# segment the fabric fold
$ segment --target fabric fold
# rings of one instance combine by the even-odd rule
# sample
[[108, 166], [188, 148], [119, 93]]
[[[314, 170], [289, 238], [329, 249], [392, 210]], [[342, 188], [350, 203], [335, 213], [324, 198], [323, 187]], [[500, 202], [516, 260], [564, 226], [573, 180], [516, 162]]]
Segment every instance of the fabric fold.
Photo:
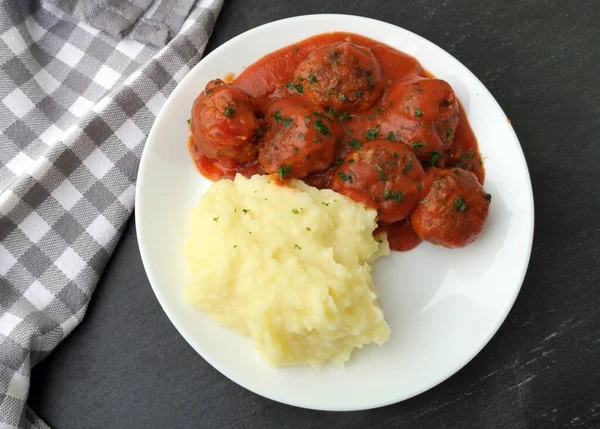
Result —
[[200, 59], [222, 5], [222, 0], [200, 0], [194, 3], [181, 31], [162, 49], [133, 40], [115, 38], [68, 14], [55, 1], [49, 2], [0, 2], [0, 411], [0, 428], [47, 427], [26, 405], [32, 367], [48, 355], [82, 320], [95, 287], [133, 209], [137, 171], [145, 140], [160, 109], [175, 86]]

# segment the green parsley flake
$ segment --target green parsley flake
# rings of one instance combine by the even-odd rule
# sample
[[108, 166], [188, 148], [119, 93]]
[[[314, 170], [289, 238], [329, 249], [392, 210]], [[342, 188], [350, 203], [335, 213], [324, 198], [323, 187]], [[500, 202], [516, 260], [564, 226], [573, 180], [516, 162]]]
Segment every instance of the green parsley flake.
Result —
[[344, 181], [349, 181], [347, 182], [352, 183], [353, 181], [352, 175], [353, 175], [352, 171], [349, 171], [348, 174], [347, 174], [343, 172], [338, 172], [338, 174], [337, 174], [340, 179]]
[[427, 144], [423, 142], [413, 142], [412, 144], [411, 142], [411, 147], [415, 149], [418, 149], [427, 146]]
[[357, 139], [353, 138], [349, 143], [349, 145], [353, 147], [353, 148], [357, 150], [362, 148], [362, 145]]
[[412, 169], [412, 164], [413, 158], [412, 154], [408, 154], [406, 158], [406, 162], [405, 166], [402, 171], [402, 174], [405, 174]]
[[187, 119], [188, 126], [190, 123], [191, 125], [191, 119]]
[[320, 119], [315, 122], [315, 128], [322, 134], [326, 136], [330, 134], [330, 130]]
[[401, 204], [400, 203], [403, 197], [403, 193], [400, 191], [393, 192], [389, 189], [388, 188], [382, 196], [383, 200], [395, 200], [397, 204]]
[[436, 151], [432, 151], [432, 157], [431, 155], [430, 165], [432, 166], [441, 158], [441, 154], [440, 153]]
[[491, 202], [492, 198], [492, 195], [488, 193], [486, 193], [485, 196], [486, 199]]
[[284, 121], [284, 128], [289, 128], [291, 125], [293, 121], [293, 118], [289, 117], [287, 117]]
[[380, 125], [377, 125], [377, 126], [373, 128], [368, 130], [366, 133], [366, 140], [369, 141], [375, 140], [377, 134], [380, 128]]
[[300, 212], [300, 211], [294, 208], [293, 210], [292, 208], [292, 212], [295, 214], [299, 214]]
[[460, 196], [457, 196], [456, 199], [456, 209], [459, 211], [463, 212], [465, 211], [467, 207], [466, 205]]
[[207, 96], [211, 95], [212, 91], [212, 89], [206, 89], [205, 92]]
[[290, 173], [292, 167], [289, 165], [283, 165], [278, 167], [278, 174], [281, 179], [282, 179], [289, 173]]
[[311, 230], [311, 228], [310, 227], [306, 227], [306, 229], [309, 233]]
[[275, 118], [275, 119], [277, 122], [277, 124], [281, 124], [283, 117], [281, 113], [281, 109], [278, 109], [275, 113], [271, 114], [271, 117]]
[[310, 116], [309, 115], [305, 115], [304, 117], [307, 124], [310, 124], [311, 122]]
[[226, 107], [224, 110], [224, 116], [227, 117], [232, 117], [235, 112], [235, 108], [233, 107]]
[[241, 211], [245, 214], [249, 213], [251, 211], [248, 209], [244, 209]]
[[213, 221], [218, 223], [219, 219], [219, 217], [215, 217], [214, 216]]
[[363, 91], [362, 90], [358, 90], [355, 92], [355, 96], [358, 98], [362, 97], [363, 93]]
[[295, 83], [294, 86], [296, 90], [299, 94], [302, 94], [304, 92], [304, 88], [302, 84], [300, 83]]
[[297, 244], [295, 244], [294, 247], [294, 249], [301, 250], [302, 250], [302, 247]]
[[351, 116], [346, 112], [342, 112], [340, 115], [340, 120], [343, 122], [345, 122], [351, 119]]
[[322, 202], [323, 205], [328, 206], [329, 206], [329, 203], [327, 202]]
[[424, 114], [419, 108], [415, 107], [414, 110], [414, 116], [417, 117], [423, 117], [424, 115]]
[[308, 77], [309, 79], [311, 84], [313, 84], [317, 82], [317, 79], [315, 75], [313, 74], [309, 74]]
[[392, 141], [394, 138], [394, 133], [395, 132], [391, 131], [387, 133], [386, 141]]

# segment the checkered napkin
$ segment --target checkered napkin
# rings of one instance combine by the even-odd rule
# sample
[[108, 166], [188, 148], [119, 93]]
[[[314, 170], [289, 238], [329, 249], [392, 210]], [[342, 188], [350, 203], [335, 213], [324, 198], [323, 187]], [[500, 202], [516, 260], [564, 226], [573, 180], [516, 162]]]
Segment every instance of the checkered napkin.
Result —
[[[0, 428], [47, 427], [26, 405], [31, 367], [42, 360], [82, 320], [94, 288], [133, 208], [136, 176], [145, 139], [158, 112], [174, 87], [200, 59], [222, 4], [221, 0], [80, 0], [0, 1]], [[108, 22], [102, 8], [83, 8], [84, 3], [104, 6], [117, 15], [119, 3], [138, 8], [124, 14], [129, 21]], [[162, 50], [155, 46], [165, 43], [176, 34]], [[156, 25], [156, 34], [150, 34], [150, 25]], [[174, 7], [164, 8], [170, 2]]]

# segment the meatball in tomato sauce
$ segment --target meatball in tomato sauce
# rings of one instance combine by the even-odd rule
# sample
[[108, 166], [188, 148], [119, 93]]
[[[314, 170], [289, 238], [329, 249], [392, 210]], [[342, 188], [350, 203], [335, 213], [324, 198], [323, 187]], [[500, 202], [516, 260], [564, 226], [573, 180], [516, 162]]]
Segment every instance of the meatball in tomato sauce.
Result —
[[387, 95], [378, 120], [381, 125], [381, 133], [410, 146], [421, 160], [434, 165], [443, 153], [451, 147], [454, 134], [459, 122], [459, 112], [458, 105], [454, 92], [448, 83], [442, 80], [436, 79], [416, 78], [396, 84]]
[[339, 125], [322, 109], [317, 105], [298, 95], [292, 95], [274, 102], [266, 109], [265, 118], [267, 125], [265, 134], [259, 143], [258, 154], [259, 162], [268, 173], [279, 173], [280, 177], [291, 178], [302, 178], [311, 173], [324, 169], [333, 161], [336, 141], [341, 131]]
[[424, 197], [427, 193], [430, 182], [418, 159], [408, 147], [400, 143], [378, 140], [367, 143], [359, 149], [347, 155], [343, 163], [335, 172], [330, 185], [331, 189], [358, 201], [363, 201], [378, 209], [378, 223], [390, 223], [398, 221], [408, 216]]
[[219, 78], [208, 83], [205, 90], [197, 97], [192, 107], [191, 126], [194, 142], [206, 157], [216, 160], [223, 165], [229, 168], [234, 168], [241, 164], [256, 159], [257, 151], [256, 137], [260, 132], [260, 125], [252, 107], [250, 97], [243, 91], [231, 85], [226, 84]]
[[473, 173], [459, 168], [441, 169], [433, 168], [433, 181], [428, 195], [417, 207], [410, 218], [413, 229], [420, 238], [431, 243], [449, 248], [465, 247], [475, 241], [483, 229], [488, 214], [491, 196], [487, 194]]
[[369, 48], [358, 46], [349, 42], [345, 42], [322, 46], [315, 50], [298, 67], [295, 74], [295, 79], [303, 85], [303, 92], [310, 99], [320, 105], [347, 112], [357, 112], [366, 110], [372, 107], [381, 95], [383, 87], [383, 74], [380, 64]]

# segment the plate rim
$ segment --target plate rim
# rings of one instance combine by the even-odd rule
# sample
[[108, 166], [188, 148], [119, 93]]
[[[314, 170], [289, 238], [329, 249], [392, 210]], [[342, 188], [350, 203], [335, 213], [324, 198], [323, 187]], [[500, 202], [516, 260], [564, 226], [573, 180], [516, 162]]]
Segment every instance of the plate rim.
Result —
[[[181, 336], [201, 357], [220, 373], [236, 384], [258, 395], [274, 401], [301, 408], [328, 411], [355, 411], [373, 409], [401, 402], [419, 395], [431, 389], [449, 379], [471, 362], [489, 343], [505, 322], [521, 290], [530, 264], [535, 228], [535, 208], [533, 190], [530, 173], [521, 143], [508, 118], [509, 130], [518, 149], [519, 159], [526, 174], [528, 199], [527, 206], [531, 213], [526, 226], [529, 233], [524, 243], [527, 251], [522, 271], [519, 276], [518, 285], [509, 299], [501, 317], [498, 318], [493, 328], [486, 333], [463, 361], [455, 365], [444, 375], [414, 391], [411, 395], [398, 397], [394, 399], [371, 402], [361, 407], [318, 407], [304, 403], [275, 397], [249, 385], [243, 381], [234, 378], [209, 356], [199, 350], [181, 325], [166, 309], [163, 293], [153, 282], [150, 274], [152, 270], [145, 251], [144, 234], [140, 229], [142, 213], [136, 208], [140, 206], [140, 197], [142, 193], [144, 172], [148, 163], [147, 149], [152, 143], [160, 119], [173, 103], [177, 95], [191, 78], [192, 72], [203, 62], [217, 56], [231, 44], [273, 25], [293, 21], [301, 21], [309, 19], [353, 19], [367, 21], [372, 25], [387, 27], [394, 31], [400, 31], [443, 52], [456, 63], [477, 82], [499, 112], [506, 118], [506, 114], [494, 96], [474, 73], [449, 52], [422, 36], [397, 25], [376, 19], [352, 14], [307, 14], [271, 21], [243, 32], [228, 40], [203, 57], [174, 88], [156, 117], [146, 141], [140, 162], [136, 184], [134, 215], [136, 226], [136, 235], [143, 266], [152, 289], [163, 311]], [[352, 32], [361, 34], [360, 28]], [[323, 31], [312, 35], [327, 33]], [[419, 61], [417, 55], [411, 55]]]

